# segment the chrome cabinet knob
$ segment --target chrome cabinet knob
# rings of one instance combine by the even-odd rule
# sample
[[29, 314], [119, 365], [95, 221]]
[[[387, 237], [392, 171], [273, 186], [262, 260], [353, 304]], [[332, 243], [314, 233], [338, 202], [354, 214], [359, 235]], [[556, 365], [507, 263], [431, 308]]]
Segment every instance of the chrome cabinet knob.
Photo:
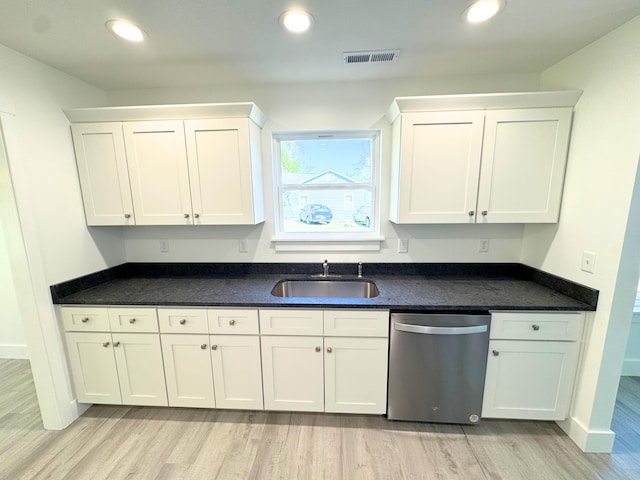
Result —
[[108, 347], [110, 344], [110, 342], [105, 342], [102, 344], [104, 348]]
[[127, 213], [125, 213], [124, 216], [125, 219], [127, 219], [131, 218], [131, 214]]
[[120, 346], [120, 342], [119, 341], [115, 341], [117, 342], [114, 342], [114, 347], [118, 347]]
[[320, 346], [316, 346], [315, 349], [316, 352], [320, 352], [321, 351], [321, 347]]
[[235, 319], [231, 319], [230, 321], [229, 319], [229, 325], [233, 326], [233, 324], [234, 326], [236, 322]]
[[86, 323], [90, 320], [88, 319], [90, 318], [86, 317], [82, 319], [81, 320], [82, 323]]
[[199, 213], [194, 213], [194, 218], [197, 219], [200, 217]]
[[201, 344], [201, 349], [205, 350], [207, 348], [207, 344]]
[[136, 322], [136, 318], [131, 318], [129, 321], [130, 324], [134, 324]]
[[211, 346], [212, 350], [217, 350], [218, 346], [215, 344]]
[[499, 351], [497, 350], [492, 350], [493, 357], [494, 356], [499, 356]]
[[472, 217], [475, 215], [475, 211], [471, 210], [468, 213], [469, 216]]
[[190, 214], [186, 213], [184, 215], [185, 220], [186, 218], [187, 220], [190, 216]]
[[332, 353], [332, 347], [327, 347], [326, 351], [329, 353]]
[[484, 210], [480, 213], [484, 216], [486, 216], [488, 213], [488, 211], [486, 210]]
[[537, 331], [541, 330], [540, 329], [540, 326], [536, 324], [533, 324], [532, 326], [532, 330]]
[[182, 325], [185, 325], [186, 323], [186, 319], [182, 319], [178, 322]]

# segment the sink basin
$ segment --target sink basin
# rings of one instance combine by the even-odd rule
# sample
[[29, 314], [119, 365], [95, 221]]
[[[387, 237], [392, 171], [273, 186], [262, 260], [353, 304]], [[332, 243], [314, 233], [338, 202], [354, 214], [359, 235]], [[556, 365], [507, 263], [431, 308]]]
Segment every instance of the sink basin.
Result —
[[328, 298], [372, 298], [379, 295], [379, 291], [375, 283], [367, 280], [285, 280], [276, 284], [271, 293], [272, 295], [280, 297], [305, 297]]

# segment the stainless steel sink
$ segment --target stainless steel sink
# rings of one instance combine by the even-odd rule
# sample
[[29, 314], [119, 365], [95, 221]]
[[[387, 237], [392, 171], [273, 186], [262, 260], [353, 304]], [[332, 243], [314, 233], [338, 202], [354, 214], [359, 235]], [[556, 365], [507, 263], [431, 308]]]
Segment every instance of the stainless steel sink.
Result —
[[372, 298], [379, 295], [379, 291], [375, 283], [367, 280], [285, 280], [276, 284], [271, 293], [272, 295], [280, 297], [305, 297], [328, 298]]

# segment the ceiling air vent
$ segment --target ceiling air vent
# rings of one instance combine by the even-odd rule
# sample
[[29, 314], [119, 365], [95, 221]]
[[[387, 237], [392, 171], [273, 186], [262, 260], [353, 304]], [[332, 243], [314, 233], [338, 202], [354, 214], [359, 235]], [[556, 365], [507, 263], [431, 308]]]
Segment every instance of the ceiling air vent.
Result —
[[367, 51], [347, 52], [343, 52], [343, 59], [346, 64], [359, 63], [378, 63], [391, 62], [396, 60], [400, 54], [400, 50], [381, 50], [377, 51]]

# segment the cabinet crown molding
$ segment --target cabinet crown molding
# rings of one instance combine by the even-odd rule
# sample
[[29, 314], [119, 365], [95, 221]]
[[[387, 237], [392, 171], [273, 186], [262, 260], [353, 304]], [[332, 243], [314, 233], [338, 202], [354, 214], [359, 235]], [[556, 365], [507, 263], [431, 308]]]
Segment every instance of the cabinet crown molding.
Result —
[[396, 97], [390, 106], [386, 116], [392, 124], [401, 113], [437, 111], [474, 110], [512, 109], [523, 108], [537, 108], [574, 107], [582, 94], [581, 90], [569, 90], [565, 91], [515, 92], [505, 93], [466, 94]]
[[123, 106], [63, 109], [63, 110], [70, 123], [138, 121], [159, 120], [202, 119], [247, 118], [262, 128], [266, 120], [265, 114], [253, 102], [241, 102], [237, 103], [180, 104], [168, 105]]

